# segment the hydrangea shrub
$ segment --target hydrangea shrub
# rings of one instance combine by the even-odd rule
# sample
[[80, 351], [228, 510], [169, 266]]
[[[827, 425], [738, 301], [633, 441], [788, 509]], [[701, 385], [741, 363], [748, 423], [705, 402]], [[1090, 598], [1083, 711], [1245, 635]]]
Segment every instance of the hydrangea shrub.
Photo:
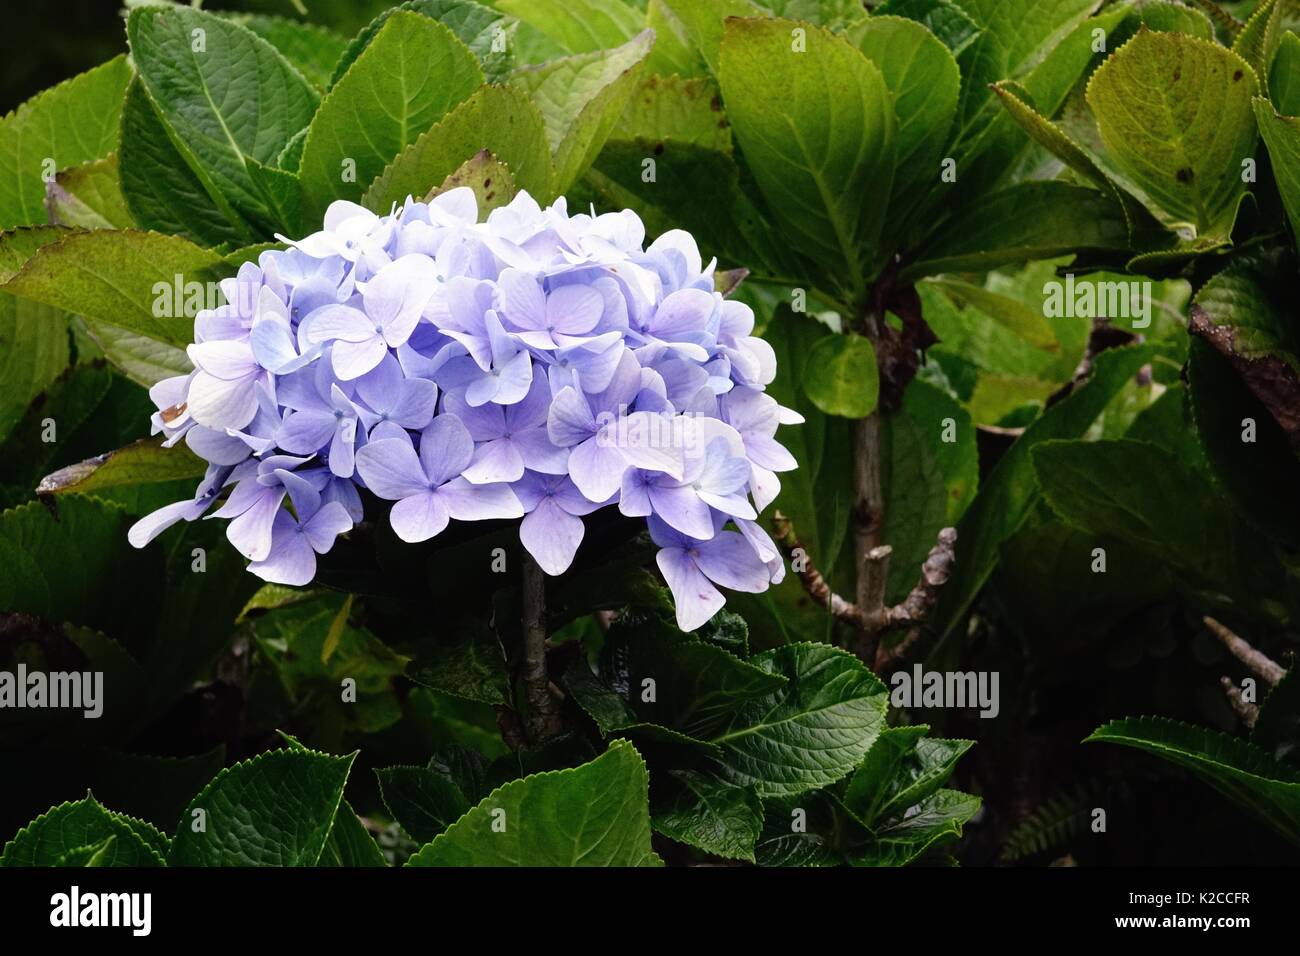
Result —
[[385, 217], [342, 199], [330, 205], [322, 229], [244, 265], [221, 286], [227, 304], [196, 315], [191, 374], [164, 379], [152, 388], [153, 426], [169, 446], [182, 441], [209, 465], [192, 499], [165, 506], [132, 526], [130, 542], [140, 548], [176, 522], [210, 515], [229, 520], [227, 535], [257, 576], [274, 583], [306, 586], [315, 576], [316, 557], [364, 516], [362, 492], [393, 503], [387, 518], [402, 541], [425, 542], [456, 521], [520, 518], [519, 540], [548, 575], [564, 573], [583, 539], [583, 517], [605, 506], [647, 520], [683, 631], [695, 630], [724, 605], [718, 586], [759, 593], [784, 576], [784, 564], [757, 514], [780, 493], [777, 473], [797, 466], [774, 436], [779, 425], [803, 420], [764, 393], [778, 371], [771, 345], [754, 335], [754, 312], [714, 290], [716, 260], [705, 264], [692, 236], [677, 229], [646, 245], [644, 225], [634, 212], [569, 215], [563, 200], [543, 210], [526, 191], [479, 222], [474, 190], [459, 186], [424, 203], [409, 200]]

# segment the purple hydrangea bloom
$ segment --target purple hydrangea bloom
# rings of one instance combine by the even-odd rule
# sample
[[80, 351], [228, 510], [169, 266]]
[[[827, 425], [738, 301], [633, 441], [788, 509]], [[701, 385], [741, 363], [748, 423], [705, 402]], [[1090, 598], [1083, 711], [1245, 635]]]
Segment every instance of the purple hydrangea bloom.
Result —
[[221, 285], [227, 304], [198, 314], [189, 355], [195, 370], [154, 385], [154, 428], [168, 446], [182, 440], [210, 465], [193, 498], [164, 507], [131, 528], [130, 542], [140, 548], [177, 521], [228, 518], [227, 537], [266, 581], [303, 586], [315, 577], [317, 559], [363, 517], [363, 492], [392, 503], [388, 519], [399, 538], [414, 542], [436, 537], [453, 520], [520, 519], [521, 543], [549, 575], [565, 573], [583, 542], [585, 516], [607, 506], [646, 520], [683, 629], [696, 629], [724, 605], [720, 588], [759, 592], [785, 575], [781, 555], [756, 519], [779, 491], [778, 473], [796, 465], [775, 437], [778, 426], [802, 420], [765, 393], [776, 373], [774, 352], [754, 331], [753, 311], [714, 292], [714, 262], [705, 264], [691, 235], [672, 229], [646, 247], [644, 226], [633, 212], [570, 214], [563, 198], [545, 210], [524, 192], [480, 222], [474, 193], [461, 187], [423, 203], [410, 200], [385, 217], [343, 200], [330, 205], [321, 230], [259, 257]]

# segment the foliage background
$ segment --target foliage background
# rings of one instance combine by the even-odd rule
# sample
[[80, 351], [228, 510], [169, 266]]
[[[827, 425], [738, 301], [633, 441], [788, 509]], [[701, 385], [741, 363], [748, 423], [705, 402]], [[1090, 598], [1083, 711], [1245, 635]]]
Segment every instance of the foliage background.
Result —
[[[1263, 406], [1224, 359], [1185, 333], [1190, 297], [1219, 266], [1192, 261], [1156, 278], [1158, 303], [1143, 375], [1125, 374], [1081, 437], [1089, 442], [1143, 441], [1138, 458], [1131, 446], [1090, 447], [1072, 472], [1066, 447], [1035, 452], [1030, 480], [1041, 484], [1024, 525], [997, 544], [997, 564], [971, 616], [950, 615], [956, 638], [931, 646], [934, 666], [1000, 672], [1003, 700], [998, 720], [920, 713], [943, 738], [978, 741], [958, 762], [949, 788], [982, 797], [982, 809], [948, 853], [963, 863], [1197, 864], [1295, 862], [1295, 850], [1268, 824], [1177, 766], [1134, 749], [1079, 743], [1107, 720], [1143, 713], [1243, 736], [1218, 682], [1248, 675], [1201, 624], [1204, 613], [1220, 614], [1285, 665], [1296, 644], [1294, 550], [1300, 539], [1296, 462]], [[408, 604], [376, 596], [359, 603], [333, 592], [303, 600], [264, 590], [250, 610], [256, 586], [211, 523], [171, 538], [170, 553], [130, 551], [125, 544], [126, 520], [107, 528], [74, 495], [58, 502], [67, 537], [39, 542], [55, 617], [5, 615], [0, 623], [0, 656], [74, 665], [81, 654], [121, 668], [125, 722], [55, 727], [0, 723], [0, 834], [6, 839], [46, 808], [93, 791], [100, 803], [166, 827], [219, 768], [283, 745], [282, 730], [329, 754], [361, 751], [347, 778], [347, 798], [392, 859], [404, 859], [423, 839], [396, 826], [374, 770], [420, 766], [465, 747], [515, 768], [499, 778], [589, 762], [598, 753], [583, 739], [530, 764], [503, 744], [492, 704], [443, 693], [412, 678], [407, 661], [442, 652]], [[1071, 259], [1057, 253], [919, 284], [924, 316], [939, 340], [882, 436], [889, 515], [885, 536], [896, 548], [891, 600], [905, 594], [937, 528], [962, 516], [1021, 430], [1040, 418], [1072, 377], [1089, 343], [1079, 324], [1041, 328], [1039, 289]], [[15, 427], [0, 462], [0, 503], [9, 508], [27, 501], [39, 476], [146, 436], [150, 404], [139, 385], [93, 361], [49, 390]], [[52, 17], [42, 4], [18, 5], [3, 38], [0, 109], [9, 110], [40, 90], [126, 50], [117, 4], [79, 0]], [[851, 591], [852, 571], [837, 481], [847, 489], [846, 422], [823, 415], [824, 434], [810, 433], [800, 462], [820, 461], [777, 505], [798, 515], [790, 494], [805, 496], [803, 532], [837, 590]], [[842, 639], [792, 579], [771, 597], [735, 599], [754, 653], [798, 640]], [[800, 383], [801, 359], [826, 328], [784, 312], [768, 333], [781, 359], [783, 400], [818, 415]], [[387, 4], [314, 1], [310, 18], [350, 38]], [[622, 193], [607, 174], [629, 143], [613, 142], [570, 196], [607, 204]], [[937, 461], [926, 449], [927, 425], [949, 413], [962, 423], [962, 461]], [[1262, 422], [1269, 459], [1243, 463], [1222, 439], [1247, 414]], [[556, 640], [594, 655], [602, 641], [591, 617], [576, 613]], [[790, 284], [753, 282], [741, 287], [761, 317], [776, 316]], [[53, 407], [75, 425], [50, 455], [35, 442], [36, 424]], [[1293, 249], [1285, 242], [1261, 268], [1266, 281], [1297, 289]], [[173, 499], [193, 478], [183, 476], [120, 499], [129, 509]], [[427, 603], [440, 618], [457, 606], [467, 583], [447, 572]], [[267, 1], [204, 6], [297, 17], [290, 4]], [[1111, 453], [1110, 486], [1069, 482]], [[208, 549], [209, 569], [197, 584], [184, 570], [188, 548]], [[361, 702], [341, 706], [335, 689], [344, 675], [360, 675]], [[1100, 582], [1083, 559], [1098, 540], [1107, 546], [1109, 568]], [[700, 855], [656, 836], [656, 848], [671, 862], [695, 861]], [[939, 479], [939, 498], [913, 495], [917, 470]], [[1281, 218], [1275, 194], [1246, 219]], [[1107, 808], [1107, 833], [1089, 832], [1089, 811]], [[1037, 147], [1022, 163], [1028, 171], [1052, 158]], [[1294, 300], [1281, 322], [1296, 335]], [[1224, 6], [1245, 21], [1253, 3]], [[814, 293], [812, 307], [831, 310], [835, 303]], [[615, 567], [621, 588], [632, 562]], [[726, 265], [749, 264], [718, 249]], [[1293, 785], [1282, 815], [1296, 807]], [[1134, 512], [1147, 526], [1134, 534]]]

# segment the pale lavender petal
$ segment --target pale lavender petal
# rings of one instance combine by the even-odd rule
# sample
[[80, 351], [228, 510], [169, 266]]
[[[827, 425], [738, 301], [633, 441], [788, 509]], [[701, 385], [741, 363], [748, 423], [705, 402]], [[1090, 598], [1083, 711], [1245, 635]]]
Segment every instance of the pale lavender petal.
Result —
[[336, 341], [331, 350], [332, 365], [335, 373], [341, 381], [349, 381], [360, 377], [375, 368], [388, 352], [383, 339], [377, 334], [368, 339], [356, 342], [346, 341]]
[[758, 593], [766, 590], [770, 580], [767, 568], [744, 537], [736, 532], [725, 531], [717, 534], [713, 540], [700, 544], [697, 549], [696, 560], [699, 570], [711, 580], [724, 587], [745, 592]]
[[516, 269], [508, 268], [501, 272], [498, 283], [502, 298], [503, 313], [517, 328], [536, 330], [544, 328], [546, 323], [546, 298], [538, 281], [532, 276]]
[[329, 449], [328, 460], [330, 470], [336, 475], [343, 478], [350, 477], [355, 469], [355, 443], [358, 423], [355, 417], [338, 419]]
[[187, 349], [187, 355], [196, 367], [209, 375], [219, 379], [232, 380], [242, 379], [258, 371], [259, 367], [252, 348], [248, 342], [227, 340], [192, 344]]
[[771, 437], [751, 432], [743, 433], [747, 456], [756, 465], [770, 471], [788, 471], [798, 468], [797, 462], [787, 449]]
[[285, 496], [285, 489], [281, 487], [259, 496], [252, 506], [231, 521], [227, 528], [227, 538], [244, 557], [254, 561], [265, 560], [269, 553], [272, 541], [272, 530], [277, 513]]
[[712, 538], [714, 533], [712, 512], [691, 487], [673, 487], [651, 486], [648, 495], [654, 512], [667, 523], [678, 531], [700, 540]]
[[295, 454], [311, 455], [328, 445], [333, 437], [337, 421], [333, 413], [322, 411], [298, 411], [287, 414], [276, 434], [276, 440], [280, 448]]
[[321, 497], [319, 492], [307, 478], [293, 472], [283, 469], [276, 469], [275, 474], [284, 485], [288, 493], [300, 521], [305, 521], [315, 514], [321, 507]]
[[534, 427], [513, 434], [511, 440], [521, 455], [525, 466], [532, 470], [553, 475], [566, 474], [568, 467], [569, 449], [558, 447], [553, 444], [545, 427]]
[[606, 501], [619, 490], [623, 472], [629, 467], [627, 459], [619, 448], [601, 444], [599, 440], [593, 437], [573, 447], [570, 452], [569, 464], [570, 476], [578, 489], [588, 499], [594, 501]]
[[570, 285], [559, 288], [551, 292], [546, 301], [546, 328], [571, 335], [579, 335], [589, 332], [601, 318], [605, 302], [599, 293], [587, 286]]
[[303, 535], [307, 538], [315, 552], [321, 554], [327, 553], [332, 547], [336, 538], [353, 527], [353, 520], [344, 505], [336, 501], [325, 503], [301, 528]]
[[586, 398], [572, 386], [567, 386], [554, 396], [548, 417], [547, 426], [550, 441], [557, 446], [566, 448], [587, 440], [593, 436], [597, 430], [596, 422]]
[[569, 567], [583, 538], [584, 528], [582, 519], [566, 512], [550, 498], [544, 498], [537, 507], [524, 518], [520, 527], [520, 541], [547, 575], [557, 576], [565, 572]]
[[395, 533], [404, 541], [415, 543], [434, 537], [447, 527], [450, 516], [440, 494], [426, 490], [422, 493], [404, 498], [395, 504], [390, 513], [390, 523]]
[[444, 395], [444, 411], [458, 417], [476, 442], [487, 441], [501, 437], [505, 433], [506, 413], [504, 407], [493, 403], [486, 403], [475, 406], [471, 405], [460, 396], [451, 391]]
[[242, 379], [230, 380], [221, 379], [200, 371], [192, 379], [188, 394], [188, 410], [194, 421], [217, 430], [244, 428], [257, 415], [258, 401], [255, 387], [259, 373], [255, 373]]
[[389, 409], [388, 414], [391, 419], [406, 428], [419, 431], [428, 425], [435, 412], [438, 395], [437, 386], [431, 381], [420, 378], [405, 379], [399, 388], [395, 404]]
[[376, 337], [376, 324], [361, 310], [346, 305], [330, 304], [313, 311], [302, 320], [301, 331], [306, 340], [313, 344], [322, 344], [333, 340], [360, 342]]
[[463, 478], [455, 478], [441, 487], [437, 493], [444, 502], [452, 517], [468, 521], [518, 518], [524, 515], [522, 506], [508, 484], [494, 484], [472, 485]]
[[533, 377], [531, 356], [526, 351], [521, 351], [502, 366], [492, 373], [498, 376], [498, 388], [492, 400], [498, 404], [509, 405], [522, 401], [529, 392]]
[[281, 511], [274, 524], [272, 545], [265, 559], [253, 561], [247, 568], [250, 572], [271, 583], [298, 586], [308, 584], [316, 574], [316, 556], [306, 536], [300, 532], [297, 524], [287, 512]]
[[185, 443], [197, 455], [210, 463], [225, 465], [235, 465], [246, 459], [250, 453], [250, 447], [241, 439], [201, 425], [194, 425], [185, 434]]
[[425, 473], [433, 485], [440, 485], [460, 474], [469, 466], [474, 454], [474, 442], [461, 420], [453, 414], [444, 414], [436, 417], [421, 434], [419, 459]]
[[211, 499], [203, 499], [198, 501], [188, 500], [167, 505], [136, 521], [128, 531], [128, 541], [134, 548], [142, 548], [163, 532], [179, 521], [192, 521], [201, 516], [211, 503]]
[[525, 462], [513, 439], [500, 438], [483, 443], [476, 448], [472, 462], [463, 472], [464, 477], [472, 484], [482, 484], [496, 482], [513, 482], [522, 477], [525, 469]]
[[673, 595], [678, 627], [683, 631], [693, 631], [713, 617], [725, 605], [725, 598], [701, 572], [685, 550], [677, 548], [665, 548], [656, 554], [656, 562]]
[[357, 453], [355, 467], [369, 489], [381, 498], [392, 500], [402, 499], [428, 491], [430, 482], [411, 443], [407, 440], [386, 438], [370, 442]]

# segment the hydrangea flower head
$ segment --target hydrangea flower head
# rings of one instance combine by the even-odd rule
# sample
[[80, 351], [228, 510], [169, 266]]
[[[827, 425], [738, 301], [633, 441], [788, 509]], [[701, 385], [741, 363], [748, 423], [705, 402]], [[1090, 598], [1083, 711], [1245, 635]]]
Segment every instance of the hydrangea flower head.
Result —
[[329, 206], [322, 230], [249, 262], [221, 286], [228, 305], [198, 313], [189, 354], [195, 370], [153, 386], [154, 429], [169, 447], [182, 440], [209, 465], [193, 499], [166, 506], [136, 523], [128, 537], [140, 548], [172, 524], [206, 516], [230, 519], [226, 535], [266, 581], [302, 586], [314, 579], [317, 559], [364, 517], [363, 493], [393, 502], [388, 519], [399, 538], [416, 543], [438, 536], [452, 521], [520, 518], [520, 541], [547, 574], [564, 574], [584, 539], [584, 517], [606, 506], [646, 520], [683, 630], [694, 630], [724, 605], [721, 588], [759, 592], [785, 574], [777, 548], [755, 519], [780, 490], [777, 472], [793, 469], [796, 461], [774, 438], [778, 426], [803, 420], [764, 392], [777, 373], [772, 348], [755, 336], [753, 311], [714, 292], [714, 262], [705, 265], [691, 235], [676, 229], [644, 246], [644, 226], [633, 212], [569, 215], [563, 198], [544, 210], [525, 192], [479, 221], [473, 190], [462, 187], [382, 216], [343, 200]]

